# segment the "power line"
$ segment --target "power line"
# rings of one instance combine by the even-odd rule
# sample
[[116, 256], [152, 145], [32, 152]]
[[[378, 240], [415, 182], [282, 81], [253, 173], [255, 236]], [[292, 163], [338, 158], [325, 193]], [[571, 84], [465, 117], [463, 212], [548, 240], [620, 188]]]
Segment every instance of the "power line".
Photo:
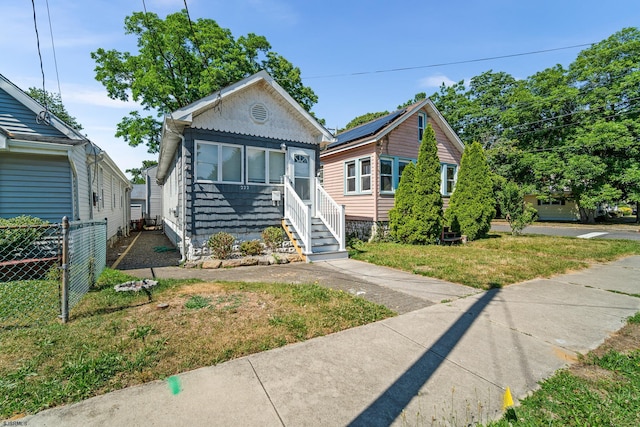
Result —
[[45, 80], [45, 75], [42, 57], [40, 45], [38, 28], [37, 23], [37, 19], [35, 5], [35, 1], [33, 0], [32, 1], [33, 18], [36, 37], [37, 48], [39, 59], [42, 78], [43, 99], [43, 103], [45, 110], [39, 113], [36, 118], [36, 123], [41, 123], [50, 124], [50, 119], [47, 103]]
[[58, 93], [62, 103], [62, 98], [60, 82], [59, 75], [57, 60], [56, 52], [55, 47], [51, 21], [51, 17], [48, 0], [46, 0], [47, 13], [48, 17], [49, 27], [50, 31], [52, 48], [55, 68], [58, 88]]
[[370, 74], [376, 74], [396, 72], [420, 69], [439, 67], [445, 66], [488, 61], [499, 59], [509, 58], [523, 56], [546, 53], [556, 51], [565, 50], [589, 46], [591, 46], [595, 43], [585, 43], [576, 45], [526, 52], [474, 59], [449, 62], [434, 64], [388, 69], [337, 74], [327, 75], [320, 75], [303, 78], [303, 80], [341, 77], [367, 75]]

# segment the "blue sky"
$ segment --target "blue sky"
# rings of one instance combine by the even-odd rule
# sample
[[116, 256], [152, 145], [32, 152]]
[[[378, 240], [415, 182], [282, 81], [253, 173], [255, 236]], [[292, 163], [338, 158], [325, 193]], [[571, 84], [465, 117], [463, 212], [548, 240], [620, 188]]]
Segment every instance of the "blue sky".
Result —
[[[640, 3], [636, 0], [612, 0], [608, 2], [585, 0], [536, 0], [437, 1], [327, 0], [322, 1], [266, 0], [187, 0], [192, 19], [209, 18], [230, 29], [236, 38], [251, 32], [265, 36], [274, 50], [300, 68], [305, 84], [312, 87], [320, 100], [312, 109], [331, 128], [342, 127], [355, 116], [374, 111], [391, 110], [420, 92], [433, 93], [440, 84], [467, 80], [487, 70], [507, 72], [517, 78], [524, 78], [555, 64], [569, 65], [581, 49], [574, 49], [473, 63], [390, 72], [376, 71], [485, 58], [597, 42], [624, 28], [640, 25]], [[89, 138], [106, 150], [122, 170], [140, 166], [143, 159], [154, 159], [143, 147], [133, 149], [113, 136], [119, 120], [137, 105], [110, 100], [101, 84], [95, 81], [91, 52], [101, 48], [135, 52], [136, 39], [123, 33], [124, 16], [143, 9], [142, 0], [48, 0], [63, 102], [71, 114], [79, 120]], [[3, 0], [0, 30], [0, 73], [22, 88], [42, 85], [31, 4], [25, 0]], [[35, 0], [47, 91], [58, 92], [46, 0]], [[184, 7], [184, 0], [146, 0], [147, 10], [163, 17]]]

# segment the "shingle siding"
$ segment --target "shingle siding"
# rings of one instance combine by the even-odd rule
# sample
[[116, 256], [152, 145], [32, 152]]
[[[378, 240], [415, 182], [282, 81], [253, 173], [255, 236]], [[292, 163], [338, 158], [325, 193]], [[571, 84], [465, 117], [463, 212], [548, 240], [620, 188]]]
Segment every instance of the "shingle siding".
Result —
[[[278, 226], [284, 214], [282, 202], [275, 206], [272, 201], [272, 191], [283, 191], [283, 185], [231, 184], [210, 183], [193, 181], [195, 170], [193, 163], [194, 141], [199, 140], [280, 150], [281, 140], [222, 132], [190, 129], [185, 133], [186, 139], [187, 163], [189, 171], [185, 174], [187, 178], [187, 232], [195, 242], [204, 242], [210, 235], [222, 231], [227, 232], [242, 240], [258, 238], [260, 233], [268, 226]], [[297, 146], [318, 151], [318, 147], [303, 143], [286, 141], [287, 146], [292, 147]]]

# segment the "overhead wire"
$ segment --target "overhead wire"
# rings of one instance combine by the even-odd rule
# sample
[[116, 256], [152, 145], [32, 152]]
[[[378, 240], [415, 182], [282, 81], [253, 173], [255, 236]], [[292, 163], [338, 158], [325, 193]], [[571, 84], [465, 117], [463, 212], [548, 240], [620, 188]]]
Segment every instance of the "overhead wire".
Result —
[[41, 123], [50, 124], [50, 116], [49, 114], [46, 96], [45, 75], [40, 44], [38, 28], [37, 23], [37, 18], [35, 5], [35, 1], [31, 0], [32, 4], [34, 26], [35, 30], [37, 48], [39, 59], [42, 78], [42, 83], [43, 97], [42, 102], [45, 110], [39, 113], [36, 118], [36, 123]]
[[52, 49], [55, 69], [58, 88], [58, 93], [62, 103], [62, 95], [59, 74], [57, 60], [56, 51], [54, 41], [54, 37], [52, 28], [51, 17], [48, 0], [45, 0], [46, 3], [48, 19], [51, 39]]
[[355, 72], [326, 75], [320, 75], [303, 78], [303, 80], [341, 77], [356, 76], [372, 74], [376, 74], [396, 72], [413, 70], [446, 66], [480, 62], [523, 56], [538, 54], [571, 49], [589, 46], [591, 46], [595, 43], [586, 43], [576, 45], [554, 48], [532, 51], [488, 57], [432, 64], [416, 66], [403, 67], [388, 69]]

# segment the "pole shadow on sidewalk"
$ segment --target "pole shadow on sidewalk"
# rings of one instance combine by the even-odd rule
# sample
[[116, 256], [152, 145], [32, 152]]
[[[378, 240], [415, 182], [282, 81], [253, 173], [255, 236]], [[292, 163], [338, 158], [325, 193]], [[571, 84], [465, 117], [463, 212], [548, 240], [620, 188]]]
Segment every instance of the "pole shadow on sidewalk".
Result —
[[501, 290], [497, 288], [488, 291], [456, 320], [456, 321], [433, 345], [386, 390], [360, 414], [350, 422], [348, 426], [387, 426], [394, 422], [410, 402], [433, 375], [486, 307]]

